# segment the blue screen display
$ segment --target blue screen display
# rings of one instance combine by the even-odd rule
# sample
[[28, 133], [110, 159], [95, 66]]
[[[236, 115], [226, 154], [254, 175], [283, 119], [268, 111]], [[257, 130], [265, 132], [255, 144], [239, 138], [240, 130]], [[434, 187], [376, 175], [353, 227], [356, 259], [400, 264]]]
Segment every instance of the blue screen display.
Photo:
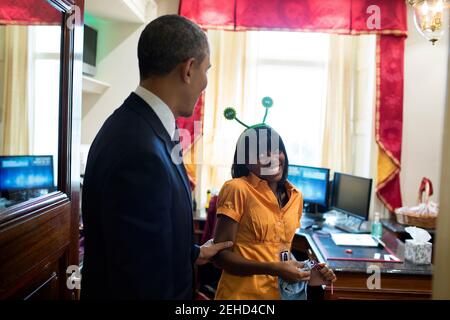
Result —
[[8, 190], [20, 190], [46, 188], [50, 188], [54, 187], [53, 166], [53, 156], [2, 156], [0, 159], [0, 187], [1, 191]]
[[321, 205], [327, 206], [327, 190], [329, 178], [329, 169], [290, 165], [288, 169], [288, 180], [297, 188], [302, 192], [304, 201]]

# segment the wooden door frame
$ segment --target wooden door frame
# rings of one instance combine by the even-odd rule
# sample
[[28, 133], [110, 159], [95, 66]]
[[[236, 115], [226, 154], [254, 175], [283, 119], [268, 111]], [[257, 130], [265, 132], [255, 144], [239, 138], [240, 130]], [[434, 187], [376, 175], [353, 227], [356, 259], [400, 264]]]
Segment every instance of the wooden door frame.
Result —
[[433, 283], [433, 299], [441, 300], [444, 299], [450, 299], [450, 276], [449, 271], [450, 255], [449, 251], [450, 235], [448, 231], [450, 230], [450, 199], [448, 196], [450, 192], [450, 104], [450, 40], [449, 38], [447, 50], [448, 54], [447, 65], [447, 78], [446, 101], [444, 120], [444, 126], [442, 150], [441, 173], [439, 211], [436, 234], [435, 247], [435, 253]]
[[[70, 207], [70, 239], [65, 260], [68, 265], [78, 265], [79, 237], [80, 197], [80, 158], [79, 153], [81, 133], [82, 65], [84, 13], [84, 0], [45, 0], [62, 13], [61, 63], [60, 74], [60, 90], [58, 142], [58, 177], [57, 182], [58, 190], [45, 196], [29, 200], [2, 211], [0, 215], [0, 232], [11, 230], [15, 226], [28, 222], [41, 216], [58, 206]], [[62, 298], [74, 297], [67, 289]]]

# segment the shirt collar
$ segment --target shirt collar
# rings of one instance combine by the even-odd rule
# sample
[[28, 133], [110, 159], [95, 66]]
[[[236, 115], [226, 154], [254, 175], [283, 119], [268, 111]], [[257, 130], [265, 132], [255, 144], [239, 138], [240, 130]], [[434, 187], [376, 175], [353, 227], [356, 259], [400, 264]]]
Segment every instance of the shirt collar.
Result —
[[142, 98], [153, 110], [156, 114], [162, 123], [172, 141], [174, 139], [176, 126], [175, 122], [175, 118], [172, 112], [168, 106], [160, 98], [150, 91], [142, 86], [137, 86], [139, 87], [135, 90], [135, 94]]
[[[267, 181], [263, 179], [262, 179], [253, 173], [249, 171], [249, 176], [248, 174], [247, 179], [251, 185], [257, 188], [260, 183], [266, 183], [266, 185], [268, 185]], [[285, 185], [286, 189], [289, 193], [292, 192], [298, 192], [298, 191], [290, 182], [286, 180]]]
[[249, 176], [248, 174], [247, 178], [250, 184], [256, 188], [261, 183], [265, 181], [265, 180], [262, 179], [258, 177], [258, 176], [251, 172], [249, 172]]

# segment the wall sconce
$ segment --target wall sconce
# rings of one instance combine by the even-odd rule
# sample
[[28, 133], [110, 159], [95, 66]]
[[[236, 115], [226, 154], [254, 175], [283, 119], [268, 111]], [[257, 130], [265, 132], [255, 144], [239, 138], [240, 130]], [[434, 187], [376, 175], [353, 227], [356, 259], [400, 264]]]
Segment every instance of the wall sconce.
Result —
[[448, 23], [447, 17], [448, 15], [448, 4], [447, 0], [408, 0], [408, 3], [414, 8], [414, 23], [417, 30], [427, 39], [432, 42], [433, 45], [443, 36]]

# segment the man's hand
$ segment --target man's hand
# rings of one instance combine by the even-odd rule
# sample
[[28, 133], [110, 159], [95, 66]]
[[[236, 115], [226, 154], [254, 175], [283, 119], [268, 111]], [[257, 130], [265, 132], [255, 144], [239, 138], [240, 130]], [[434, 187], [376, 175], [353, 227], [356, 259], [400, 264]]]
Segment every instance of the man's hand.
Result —
[[321, 263], [317, 265], [321, 268], [319, 270], [315, 270], [311, 271], [311, 275], [309, 283], [310, 286], [328, 285], [337, 280], [337, 279], [333, 271], [324, 263]]
[[210, 239], [200, 247], [200, 253], [196, 261], [196, 264], [199, 265], [205, 264], [209, 262], [219, 251], [229, 248], [233, 246], [233, 242], [231, 241], [227, 241], [218, 243], [214, 243], [212, 238]]

